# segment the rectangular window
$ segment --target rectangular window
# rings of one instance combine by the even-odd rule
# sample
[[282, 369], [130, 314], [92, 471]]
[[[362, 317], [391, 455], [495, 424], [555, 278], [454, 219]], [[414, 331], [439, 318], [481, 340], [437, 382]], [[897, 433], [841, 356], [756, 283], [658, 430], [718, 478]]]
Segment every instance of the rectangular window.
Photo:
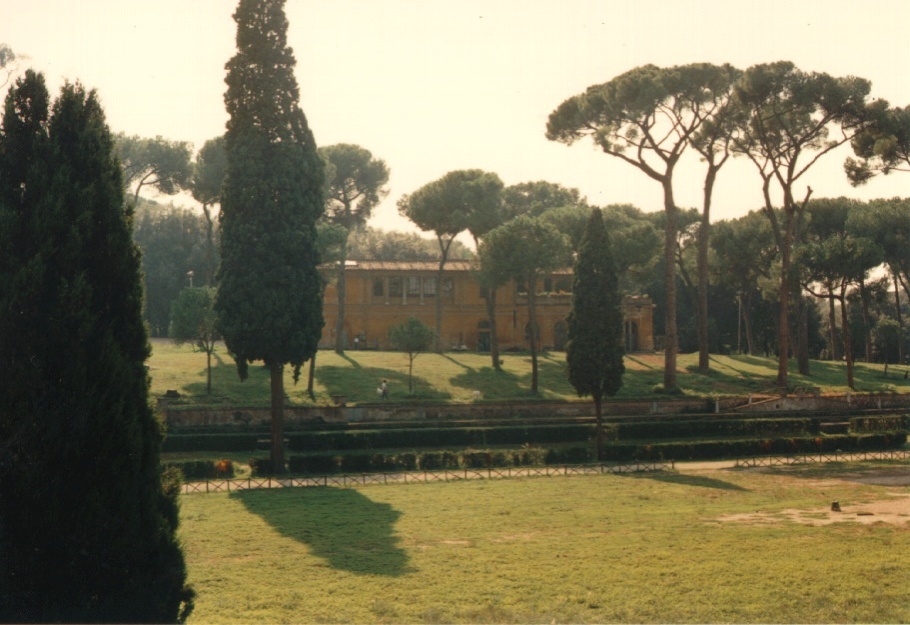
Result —
[[431, 297], [436, 295], [436, 280], [435, 276], [430, 278], [425, 278], [423, 281], [423, 294], [427, 297]]
[[453, 278], [449, 277], [444, 277], [441, 282], [441, 297], [451, 300], [453, 298], [454, 290], [454, 283]]
[[374, 278], [373, 283], [373, 297], [380, 297], [384, 296], [384, 278]]
[[415, 297], [420, 295], [420, 277], [407, 277], [407, 295], [410, 296], [415, 296]]
[[402, 277], [390, 277], [388, 287], [389, 297], [394, 298], [401, 298], [403, 294], [403, 281]]

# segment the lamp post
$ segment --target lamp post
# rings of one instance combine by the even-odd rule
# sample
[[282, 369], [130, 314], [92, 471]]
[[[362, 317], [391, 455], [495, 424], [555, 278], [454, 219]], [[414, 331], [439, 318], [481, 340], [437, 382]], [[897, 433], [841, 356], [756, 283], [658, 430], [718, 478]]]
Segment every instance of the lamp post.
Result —
[[193, 270], [189, 270], [186, 275], [188, 276], [189, 280], [189, 285], [191, 289], [193, 286], [193, 282], [194, 272]]

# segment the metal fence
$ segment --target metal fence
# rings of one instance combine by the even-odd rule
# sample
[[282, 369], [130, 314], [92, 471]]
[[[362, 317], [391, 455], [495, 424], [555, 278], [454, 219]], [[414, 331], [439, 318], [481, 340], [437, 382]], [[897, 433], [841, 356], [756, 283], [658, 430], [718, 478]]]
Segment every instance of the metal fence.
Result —
[[675, 468], [673, 461], [655, 461], [620, 464], [598, 464], [533, 467], [513, 467], [423, 471], [417, 472], [398, 472], [287, 477], [268, 477], [198, 481], [183, 483], [182, 490], [183, 494], [239, 491], [244, 490], [307, 487], [352, 487], [379, 484], [408, 484], [490, 479], [503, 479], [525, 477], [538, 477], [632, 473], [671, 470]]
[[738, 459], [734, 463], [734, 468], [764, 467], [787, 465], [874, 460], [905, 460], [910, 458], [910, 450], [888, 450], [853, 452], [834, 452], [800, 455], [775, 455]]

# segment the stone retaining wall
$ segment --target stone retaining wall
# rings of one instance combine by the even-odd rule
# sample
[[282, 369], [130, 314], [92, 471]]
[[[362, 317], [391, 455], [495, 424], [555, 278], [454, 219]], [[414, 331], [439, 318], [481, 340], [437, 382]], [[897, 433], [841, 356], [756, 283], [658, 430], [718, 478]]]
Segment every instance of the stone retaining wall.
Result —
[[[385, 402], [352, 406], [289, 406], [285, 408], [285, 424], [291, 428], [316, 422], [329, 423], [441, 420], [567, 418], [593, 416], [593, 403], [589, 401], [571, 402], [541, 402], [527, 403], [513, 402], [441, 405]], [[695, 414], [741, 412], [777, 412], [812, 411], [849, 412], [863, 410], [907, 410], [910, 406], [910, 394], [843, 395], [774, 397], [754, 396], [713, 399], [673, 399], [654, 401], [604, 401], [604, 414], [609, 417], [653, 415]], [[270, 423], [270, 410], [266, 408], [237, 407], [228, 405], [218, 408], [192, 408], [173, 405], [170, 400], [160, 398], [157, 407], [165, 417], [171, 431], [203, 427], [229, 430], [266, 426]]]

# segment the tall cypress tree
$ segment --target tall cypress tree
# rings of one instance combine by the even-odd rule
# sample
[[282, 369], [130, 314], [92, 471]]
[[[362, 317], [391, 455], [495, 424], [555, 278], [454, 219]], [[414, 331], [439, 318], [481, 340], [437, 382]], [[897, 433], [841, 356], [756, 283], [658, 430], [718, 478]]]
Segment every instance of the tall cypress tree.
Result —
[[227, 64], [225, 103], [230, 117], [226, 134], [227, 174], [221, 197], [222, 259], [217, 309], [222, 334], [236, 361], [241, 379], [246, 377], [248, 363], [260, 360], [271, 370], [271, 455], [273, 471], [284, 471], [283, 430], [283, 365], [293, 364], [295, 382], [303, 363], [315, 354], [323, 324], [321, 282], [317, 269], [316, 222], [323, 212], [323, 165], [305, 117], [298, 105], [299, 93], [293, 70], [296, 61], [287, 43], [287, 24], [283, 0], [241, 0], [234, 16], [237, 26], [237, 53]]
[[602, 397], [615, 395], [621, 387], [624, 370], [623, 357], [621, 296], [618, 285], [618, 279], [609, 238], [599, 209], [594, 209], [586, 225], [575, 263], [571, 311], [568, 317], [568, 340], [566, 348], [569, 381], [580, 396], [591, 395], [594, 401], [597, 430], [596, 439], [598, 459], [604, 460]]
[[96, 95], [77, 85], [66, 85], [51, 109], [43, 78], [29, 71], [7, 95], [0, 138], [0, 564], [0, 621], [174, 622], [188, 615], [193, 593], [185, 587], [186, 568], [176, 536], [177, 517], [176, 488], [163, 486], [159, 462], [161, 431], [148, 403], [148, 379], [145, 363], [150, 351], [141, 314], [142, 297], [138, 252], [131, 238], [130, 219], [112, 140]]

